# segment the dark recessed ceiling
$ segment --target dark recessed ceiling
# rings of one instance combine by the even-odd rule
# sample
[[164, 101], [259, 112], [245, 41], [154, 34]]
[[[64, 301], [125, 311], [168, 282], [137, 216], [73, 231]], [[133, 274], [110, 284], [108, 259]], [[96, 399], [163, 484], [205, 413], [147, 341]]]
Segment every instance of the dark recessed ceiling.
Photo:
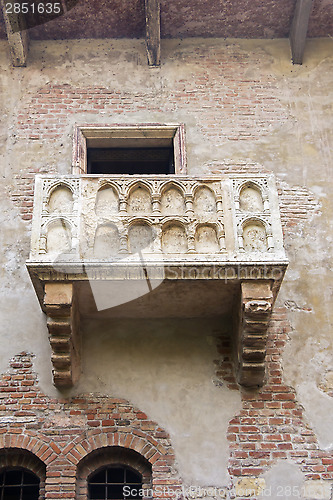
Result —
[[[189, 0], [161, 0], [161, 26], [162, 38], [206, 37], [261, 38], [279, 38], [288, 37], [296, 0]], [[143, 38], [145, 34], [144, 0], [78, 0], [76, 5], [67, 13], [42, 25], [29, 29], [31, 39], [68, 39], [91, 38]], [[310, 19], [308, 37], [322, 37], [333, 36], [333, 0], [314, 0], [313, 8]], [[0, 38], [6, 38], [3, 18], [1, 14], [0, 23]]]

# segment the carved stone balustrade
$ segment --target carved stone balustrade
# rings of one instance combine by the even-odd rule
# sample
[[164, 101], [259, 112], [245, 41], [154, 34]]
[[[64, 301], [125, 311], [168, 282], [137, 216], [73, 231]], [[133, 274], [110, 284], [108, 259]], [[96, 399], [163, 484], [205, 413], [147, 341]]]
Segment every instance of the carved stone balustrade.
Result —
[[[235, 359], [239, 383], [246, 386], [259, 386], [264, 382], [267, 327], [273, 304], [287, 265], [283, 244], [276, 188], [273, 175], [246, 176], [240, 175], [197, 177], [158, 175], [134, 176], [130, 175], [108, 176], [84, 175], [80, 176], [38, 175], [36, 179], [31, 251], [27, 266], [42, 307], [48, 316], [48, 326], [53, 353], [52, 358], [55, 384], [60, 387], [71, 386], [78, 377], [80, 352], [79, 317], [104, 315], [110, 317], [151, 317], [170, 317], [218, 314], [231, 316], [234, 324]], [[173, 299], [175, 292], [183, 297], [181, 307]]]

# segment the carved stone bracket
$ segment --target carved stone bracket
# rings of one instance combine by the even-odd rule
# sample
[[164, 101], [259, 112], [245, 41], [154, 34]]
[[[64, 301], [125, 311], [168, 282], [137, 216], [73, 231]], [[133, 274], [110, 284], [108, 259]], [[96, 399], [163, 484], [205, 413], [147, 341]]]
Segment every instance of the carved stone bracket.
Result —
[[71, 387], [77, 381], [80, 371], [80, 354], [78, 328], [79, 318], [74, 291], [74, 285], [69, 283], [46, 283], [45, 288], [44, 305], [47, 316], [47, 324], [52, 352], [53, 377], [54, 385], [60, 388]]
[[273, 295], [270, 281], [262, 281], [253, 283], [244, 281], [241, 284], [241, 308], [239, 329], [237, 341], [238, 373], [237, 377], [239, 384], [248, 387], [253, 387], [262, 386], [264, 382], [265, 372], [265, 360], [267, 345], [267, 331], [272, 311], [273, 299]]

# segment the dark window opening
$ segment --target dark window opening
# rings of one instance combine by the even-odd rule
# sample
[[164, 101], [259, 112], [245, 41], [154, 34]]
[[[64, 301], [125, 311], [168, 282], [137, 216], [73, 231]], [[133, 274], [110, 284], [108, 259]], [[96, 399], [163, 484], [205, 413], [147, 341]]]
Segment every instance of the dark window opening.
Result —
[[126, 148], [87, 148], [87, 162], [88, 166], [87, 171], [88, 174], [130, 174], [136, 175], [157, 174], [171, 174], [175, 173], [174, 155], [174, 149], [172, 145], [169, 147], [154, 147]]
[[34, 474], [24, 469], [16, 468], [4, 469], [0, 474], [0, 500], [38, 500], [39, 496], [39, 489], [40, 479]]
[[143, 498], [140, 494], [142, 487], [142, 476], [131, 468], [122, 466], [108, 466], [100, 469], [91, 475], [88, 484], [88, 496], [89, 500], [126, 500], [124, 499], [133, 500]]

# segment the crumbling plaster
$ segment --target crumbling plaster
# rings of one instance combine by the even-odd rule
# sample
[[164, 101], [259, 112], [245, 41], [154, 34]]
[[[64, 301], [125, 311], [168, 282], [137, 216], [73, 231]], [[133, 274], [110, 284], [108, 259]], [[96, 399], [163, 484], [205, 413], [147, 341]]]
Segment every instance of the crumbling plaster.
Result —
[[83, 391], [108, 393], [121, 395], [140, 407], [153, 419], [168, 430], [175, 449], [183, 480], [189, 484], [210, 485], [226, 485], [228, 481], [226, 466], [228, 451], [226, 435], [229, 420], [239, 409], [239, 394], [215, 384], [216, 337], [221, 334], [226, 327], [221, 318], [197, 318], [193, 319], [175, 318], [166, 320], [122, 319], [102, 320], [98, 323], [86, 320], [83, 326], [83, 376], [75, 392], [79, 393]]
[[[286, 230], [285, 241], [291, 263], [278, 300], [289, 307], [293, 333], [284, 357], [285, 381], [296, 388], [299, 400], [323, 447], [333, 446], [333, 427], [327, 427], [323, 415], [332, 415], [333, 399], [318, 388], [333, 362], [332, 327], [332, 272], [330, 262], [332, 251], [332, 170], [333, 120], [332, 115], [333, 71], [332, 40], [309, 40], [303, 67], [291, 66], [287, 40], [268, 41], [206, 40], [193, 39], [184, 41], [175, 40], [162, 42], [162, 68], [150, 69], [146, 66], [144, 44], [138, 41], [82, 41], [32, 42], [28, 68], [11, 70], [6, 42], [0, 44], [0, 77], [2, 120], [0, 127], [1, 203], [2, 270], [1, 293], [4, 305], [1, 309], [1, 327], [2, 347], [0, 370], [5, 372], [10, 357], [23, 349], [36, 353], [36, 366], [43, 391], [51, 395], [58, 394], [51, 384], [51, 368], [46, 326], [24, 266], [29, 250], [29, 224], [22, 222], [9, 196], [16, 183], [15, 176], [29, 170], [70, 172], [73, 126], [78, 117], [69, 115], [60, 140], [31, 140], [17, 136], [16, 117], [40, 88], [48, 84], [69, 84], [73, 87], [103, 86], [130, 96], [140, 95], [156, 105], [153, 111], [143, 109], [117, 115], [103, 111], [98, 116], [80, 112], [79, 120], [87, 123], [186, 122], [189, 174], [217, 172], [248, 162], [273, 172], [283, 184], [304, 186], [316, 196], [322, 212]], [[91, 346], [92, 338], [84, 337], [84, 373], [79, 389], [118, 394], [131, 400], [164, 426], [172, 435], [182, 472], [188, 480], [220, 484], [226, 472], [228, 452], [225, 431], [228, 421], [240, 408], [239, 394], [215, 387], [212, 382], [214, 349], [210, 342], [211, 325], [196, 326], [187, 322], [176, 344], [175, 335], [181, 325], [174, 326], [159, 343], [150, 322], [147, 337], [140, 332], [141, 343], [136, 350], [133, 346], [121, 359], [120, 350], [127, 345], [119, 326], [108, 336], [106, 330], [99, 332], [101, 343]], [[237, 108], [231, 122], [220, 107], [217, 117], [213, 101], [228, 91], [229, 77], [223, 78], [224, 66], [238, 78], [258, 81], [259, 87], [251, 92], [259, 95], [261, 78], [271, 83], [271, 94], [276, 103], [276, 117], [269, 120], [269, 114], [254, 103], [253, 124], [266, 126], [266, 134], [257, 133], [251, 140], [232, 140], [226, 136], [240, 126]], [[209, 103], [193, 105], [190, 98], [181, 104], [168, 102], [175, 85], [183, 81], [184, 93], [203, 75], [201, 90], [215, 93]], [[196, 463], [191, 474], [185, 463], [192, 455], [195, 440], [207, 449], [205, 465]], [[210, 119], [217, 132], [211, 136], [203, 133], [202, 123]], [[128, 325], [129, 339], [134, 337], [133, 325]], [[217, 448], [223, 451], [215, 468]], [[219, 72], [212, 67], [215, 60], [219, 65]], [[210, 58], [210, 68], [205, 67], [206, 58]], [[214, 431], [218, 437], [218, 444], [212, 439]], [[110, 358], [103, 349], [106, 345], [110, 352]], [[202, 414], [204, 405], [210, 409]], [[239, 67], [238, 56], [244, 61]], [[102, 354], [103, 363], [98, 364]]]

